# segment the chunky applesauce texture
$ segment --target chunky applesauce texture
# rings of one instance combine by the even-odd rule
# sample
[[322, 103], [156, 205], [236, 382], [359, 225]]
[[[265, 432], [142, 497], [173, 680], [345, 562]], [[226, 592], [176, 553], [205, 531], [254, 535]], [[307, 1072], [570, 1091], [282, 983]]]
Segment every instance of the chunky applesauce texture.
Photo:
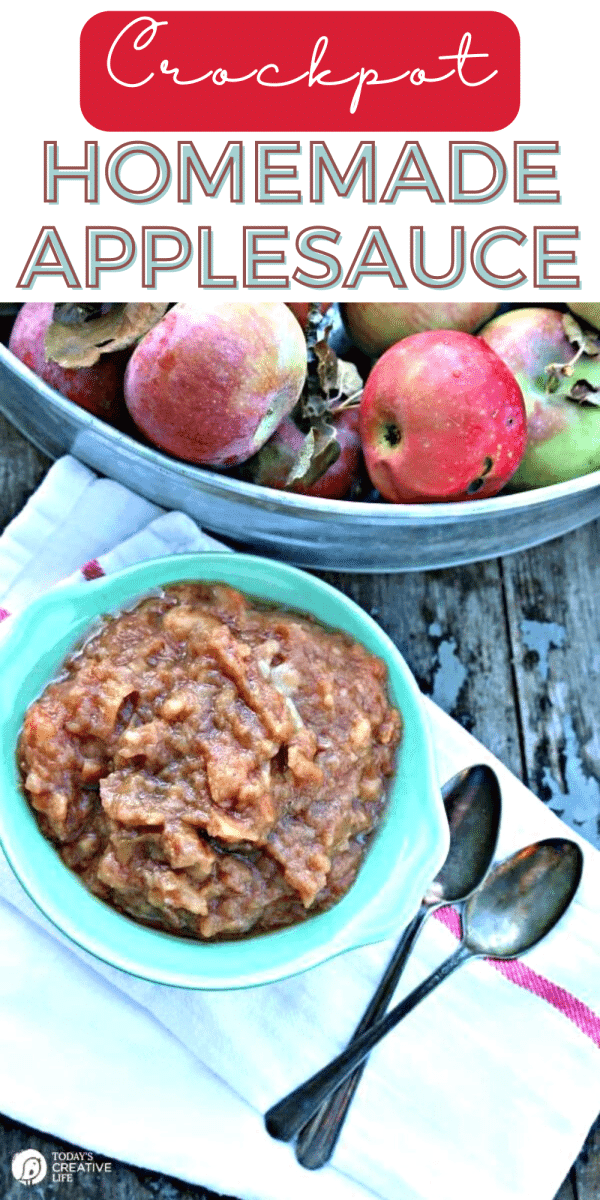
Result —
[[26, 714], [18, 751], [24, 787], [43, 833], [56, 845], [63, 860], [94, 894], [140, 922], [196, 939], [225, 939], [287, 927], [334, 905], [350, 888], [384, 808], [387, 782], [393, 772], [402, 729], [401, 716], [388, 699], [386, 666], [355, 640], [298, 614], [257, 604], [228, 586], [187, 583], [170, 586], [117, 616], [106, 617]]

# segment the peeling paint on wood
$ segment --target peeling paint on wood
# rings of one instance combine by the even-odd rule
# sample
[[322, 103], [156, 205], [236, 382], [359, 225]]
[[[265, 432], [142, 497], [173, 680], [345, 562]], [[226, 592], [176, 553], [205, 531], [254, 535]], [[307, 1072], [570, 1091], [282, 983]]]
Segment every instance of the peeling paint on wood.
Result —
[[554, 622], [542, 622], [523, 619], [520, 623], [521, 634], [524, 644], [527, 648], [529, 653], [537, 656], [540, 672], [543, 680], [547, 680], [549, 669], [549, 650], [564, 647], [566, 635], [564, 627]]
[[526, 778], [532, 790], [571, 826], [600, 848], [600, 730], [597, 723], [597, 698], [600, 691], [600, 655], [597, 642], [600, 629], [600, 525], [596, 522], [562, 539], [502, 561], [511, 644], [523, 740]]
[[468, 677], [468, 672], [457, 654], [457, 643], [453, 638], [440, 641], [437, 652], [437, 664], [433, 676], [432, 698], [445, 712], [453, 712], [457, 707], [461, 690]]

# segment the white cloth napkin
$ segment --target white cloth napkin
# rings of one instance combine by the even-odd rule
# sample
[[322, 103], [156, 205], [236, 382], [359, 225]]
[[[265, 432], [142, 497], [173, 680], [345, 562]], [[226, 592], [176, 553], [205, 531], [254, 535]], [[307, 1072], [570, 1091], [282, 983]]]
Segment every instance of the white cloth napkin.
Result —
[[[600, 1107], [600, 854], [584, 842], [585, 874], [575, 903], [554, 933], [522, 962], [520, 983], [486, 962], [470, 963], [432, 995], [374, 1051], [330, 1168], [309, 1175], [299, 1167], [290, 1148], [270, 1140], [263, 1127], [262, 1112], [337, 1052], [353, 1029], [390, 955], [392, 943], [349, 953], [297, 978], [253, 990], [208, 994], [153, 985], [104, 966], [63, 939], [29, 901], [3, 858], [0, 864], [0, 1111], [110, 1158], [125, 1159], [248, 1200], [303, 1200], [309, 1190], [314, 1200], [465, 1200], [552, 1200]], [[38, 491], [0, 539], [0, 606], [11, 612], [91, 559], [106, 571], [156, 554], [203, 549], [215, 546], [186, 515], [162, 512], [117, 484], [98, 478], [71, 458], [56, 463]], [[497, 769], [504, 792], [500, 856], [541, 837], [571, 832], [472, 738], [432, 704], [428, 703], [441, 781], [472, 762], [488, 761]], [[400, 991], [408, 991], [456, 946], [455, 936], [442, 922], [430, 919], [407, 968]], [[10, 619], [1, 624], [10, 637]]]

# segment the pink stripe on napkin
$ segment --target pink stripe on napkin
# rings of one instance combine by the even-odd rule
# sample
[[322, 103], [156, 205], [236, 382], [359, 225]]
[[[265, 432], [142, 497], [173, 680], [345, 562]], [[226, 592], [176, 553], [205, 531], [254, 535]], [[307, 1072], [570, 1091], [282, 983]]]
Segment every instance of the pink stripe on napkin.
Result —
[[[535, 972], [520, 959], [502, 961], [488, 958], [486, 961], [513, 983], [541, 998], [562, 1013], [600, 1048], [600, 1016], [595, 1013], [584, 1003], [563, 988]], [[456, 938], [461, 938], [461, 924], [459, 915], [456, 909], [449, 907], [438, 909], [434, 914]]]
[[81, 568], [81, 573], [86, 580], [90, 581], [104, 576], [105, 572], [97, 559], [92, 559], [85, 563]]

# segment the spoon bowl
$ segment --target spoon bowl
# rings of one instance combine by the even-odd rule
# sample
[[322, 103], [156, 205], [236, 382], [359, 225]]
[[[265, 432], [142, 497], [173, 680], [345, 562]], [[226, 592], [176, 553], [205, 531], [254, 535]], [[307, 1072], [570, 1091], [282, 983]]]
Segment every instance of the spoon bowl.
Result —
[[557, 838], [526, 847], [494, 869], [481, 887], [466, 903], [463, 914], [463, 941], [472, 954], [501, 959], [515, 958], [530, 950], [549, 933], [573, 899], [581, 877], [583, 858], [579, 845], [568, 840]]
[[422, 901], [429, 907], [456, 903], [465, 899], [481, 884], [492, 862], [498, 838], [501, 810], [500, 788], [496, 774], [487, 764], [479, 764], [460, 772], [443, 787], [444, 804], [450, 832], [449, 854]]

